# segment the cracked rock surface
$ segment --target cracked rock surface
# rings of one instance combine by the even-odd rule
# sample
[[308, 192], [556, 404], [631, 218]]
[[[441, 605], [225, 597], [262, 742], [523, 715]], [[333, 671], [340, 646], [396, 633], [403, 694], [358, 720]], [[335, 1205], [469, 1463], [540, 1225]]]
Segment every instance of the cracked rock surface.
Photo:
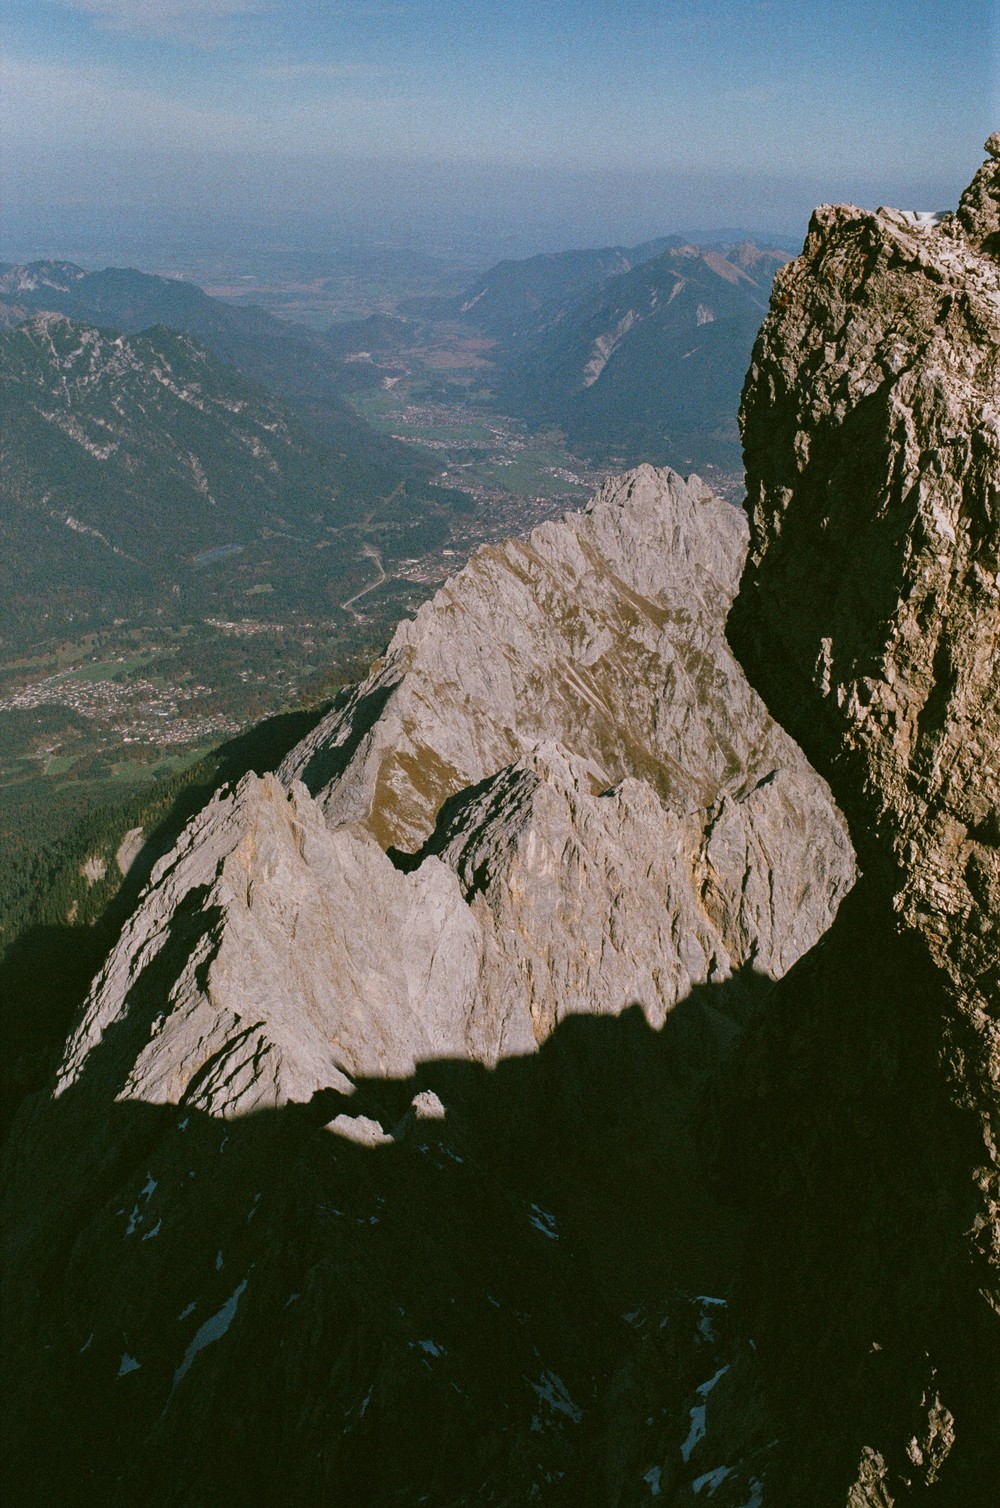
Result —
[[827, 788], [749, 687], [722, 634], [747, 541], [744, 519], [697, 480], [646, 467], [606, 485], [586, 511], [480, 554], [395, 636], [383, 660], [283, 763], [279, 778], [249, 776], [202, 811], [159, 867], [96, 987], [60, 1070], [59, 1094], [79, 1080], [105, 1037], [119, 1096], [230, 1116], [346, 1086], [354, 1075], [404, 1074], [429, 1057], [467, 1057], [486, 1063], [536, 1048], [568, 1014], [617, 1014], [638, 1003], [653, 1028], [698, 984], [718, 986], [738, 1017], [744, 1004], [743, 972], [779, 978], [827, 929], [854, 877], [853, 853]]
[[[983, 1477], [954, 1478], [959, 1469], [983, 1472], [989, 1448], [982, 1412], [997, 1409], [1000, 1286], [1000, 628], [1000, 134], [986, 142], [988, 155], [954, 213], [922, 219], [893, 210], [828, 205], [815, 212], [802, 256], [780, 272], [745, 387], [742, 410], [751, 532], [750, 558], [732, 620], [734, 643], [770, 707], [828, 776], [849, 820], [878, 918], [923, 965], [906, 1026], [906, 1002], [884, 997], [886, 1020], [897, 1010], [914, 1043], [923, 1038], [965, 1126], [963, 1152], [926, 1153], [924, 1198], [959, 1202], [950, 1234], [913, 1283], [927, 1285], [925, 1316], [955, 1299], [951, 1336], [962, 1333], [965, 1362], [956, 1354], [943, 1404], [928, 1381], [912, 1387], [934, 1406], [893, 1465], [872, 1444], [851, 1504], [909, 1501], [907, 1491], [939, 1481], [939, 1501], [971, 1502]], [[965, 1393], [966, 1424], [941, 1425], [946, 1404]], [[955, 1348], [942, 1321], [935, 1344], [942, 1355]]]

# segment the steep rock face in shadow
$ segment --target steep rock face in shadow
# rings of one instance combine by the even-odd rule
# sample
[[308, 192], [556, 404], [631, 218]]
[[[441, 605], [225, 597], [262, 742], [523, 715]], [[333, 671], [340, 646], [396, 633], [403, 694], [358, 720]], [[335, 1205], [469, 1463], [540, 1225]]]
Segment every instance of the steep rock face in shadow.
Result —
[[[837, 1179], [836, 1209], [846, 1228], [866, 1208], [889, 1253], [900, 1250], [875, 1211], [939, 1200], [941, 1222], [917, 1222], [891, 1314], [872, 1322], [869, 1347], [895, 1353], [866, 1409], [855, 1410], [846, 1428], [855, 1450], [847, 1503], [886, 1505], [933, 1492], [935, 1503], [986, 1501], [997, 1479], [996, 1412], [1000, 1402], [1000, 1186], [998, 1180], [1000, 1041], [1000, 518], [1000, 134], [986, 143], [990, 155], [953, 216], [933, 217], [839, 206], [816, 211], [802, 257], [780, 273], [744, 391], [743, 419], [751, 532], [749, 563], [731, 621], [732, 640], [771, 709], [827, 774], [846, 810], [868, 879], [866, 920], [854, 922], [855, 944], [867, 929], [886, 958], [906, 949], [906, 970], [876, 970], [867, 986], [831, 944], [828, 979], [816, 972], [812, 993], [791, 981], [776, 999], [798, 999], [773, 1050], [785, 1061], [811, 1049], [805, 1018], [822, 1023], [839, 988], [843, 1018], [865, 1021], [853, 1051], [859, 1064], [874, 1041], [912, 1033], [903, 1062], [887, 1071], [904, 1112], [882, 1127], [905, 1155], [851, 1185], [826, 1139], [838, 1119], [804, 1121], [787, 1082], [771, 1107], [813, 1172], [772, 1227], [800, 1249], [837, 1250], [836, 1221], [818, 1207], [816, 1180]], [[775, 1365], [790, 1375], [838, 1376], [816, 1342], [784, 1333]], [[856, 1140], [869, 1112], [840, 1085], [841, 1136]], [[940, 1137], [906, 1141], [921, 1106]], [[915, 1333], [928, 1338], [919, 1366], [912, 1356]]]
[[486, 1063], [535, 1048], [567, 1014], [616, 1014], [637, 1001], [654, 1027], [698, 983], [727, 986], [738, 1001], [744, 968], [776, 979], [824, 933], [854, 876], [853, 855], [829, 792], [748, 686], [721, 632], [745, 546], [744, 520], [697, 482], [645, 468], [605, 487], [586, 512], [481, 553], [396, 635], [382, 664], [282, 764], [282, 779], [250, 777], [209, 805], [160, 864], [95, 989], [60, 1070], [57, 1094], [79, 1081], [107, 1034], [115, 1030], [114, 1093], [229, 1115], [347, 1085], [352, 1075], [406, 1074], [427, 1058], [467, 1056]]
[[[691, 1104], [716, 1049], [727, 1001], [706, 985], [676, 1007], [659, 1033], [634, 1009], [618, 1017], [572, 1017], [536, 1052], [485, 1068], [468, 1060], [425, 1063], [414, 1076], [358, 1080], [353, 1091], [225, 1120], [183, 1107], [116, 1100], [84, 1082], [22, 1114], [5, 1174], [4, 1355], [9, 1392], [1, 1417], [5, 1503], [30, 1504], [344, 1505], [588, 1504], [588, 1508], [636, 1508], [656, 1497], [695, 1508], [706, 1479], [721, 1479], [715, 1500], [730, 1508], [758, 1501], [775, 1432], [757, 1385], [754, 1354], [728, 1303], [741, 1230], [707, 1184]], [[328, 1130], [341, 1114], [392, 1128], [393, 1137], [370, 1144]]]
[[4, 1291], [16, 1298], [4, 1337], [6, 1370], [19, 1384], [4, 1418], [7, 1491], [16, 1502], [441, 1504], [694, 1505], [709, 1489], [716, 1508], [761, 1504], [774, 1433], [749, 1340], [728, 1305], [744, 1229], [708, 1181], [695, 1101], [771, 987], [822, 936], [854, 878], [854, 856], [829, 791], [749, 688], [723, 637], [746, 541], [745, 521], [698, 483], [643, 468], [603, 490], [586, 513], [480, 556], [399, 634], [373, 674], [270, 777], [247, 776], [211, 801], [158, 864], [93, 989], [50, 1090], [23, 1104], [4, 1162]]

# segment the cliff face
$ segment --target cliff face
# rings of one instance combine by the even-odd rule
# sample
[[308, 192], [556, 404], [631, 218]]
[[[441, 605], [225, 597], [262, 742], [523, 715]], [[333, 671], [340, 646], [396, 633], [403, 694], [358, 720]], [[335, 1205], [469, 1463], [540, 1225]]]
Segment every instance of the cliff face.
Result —
[[864, 850], [890, 875], [901, 920], [920, 931], [972, 1011], [996, 998], [1000, 917], [1000, 676], [1000, 265], [995, 250], [1000, 224], [1000, 165], [992, 158], [964, 196], [959, 214], [920, 224], [898, 212], [824, 208], [814, 218], [802, 257], [778, 277], [773, 307], [756, 348], [742, 406], [753, 546], [737, 619], [754, 675], [795, 732], [831, 767], [843, 768], [842, 791], [858, 815]]
[[[79, 1081], [104, 1037], [121, 1027], [115, 1093], [230, 1115], [348, 1085], [351, 1076], [409, 1072], [436, 1055], [490, 1062], [536, 1048], [568, 1014], [616, 1014], [638, 1003], [654, 1028], [695, 985], [710, 984], [745, 1015], [743, 972], [777, 979], [827, 928], [855, 873], [842, 822], [824, 786], [749, 688], [722, 635], [746, 543], [743, 519], [698, 483], [646, 468], [607, 486], [586, 512], [480, 555], [393, 638], [383, 662], [284, 762], [280, 779], [251, 777], [207, 808], [163, 861], [95, 990], [60, 1071], [58, 1094]], [[171, 937], [183, 924], [184, 946], [173, 978], [163, 979]]]
[[6, 1419], [8, 1481], [24, 1501], [351, 1502], [634, 1504], [668, 1493], [687, 1503], [711, 1483], [721, 1506], [759, 1502], [773, 1429], [757, 1389], [754, 1353], [728, 1306], [742, 1233], [710, 1183], [696, 1105], [706, 1074], [732, 1051], [767, 992], [826, 931], [855, 876], [853, 851], [829, 791], [748, 685], [723, 636], [748, 537], [743, 516], [691, 479], [645, 467], [605, 487], [586, 512], [480, 555], [396, 635], [383, 660], [290, 755], [280, 770], [219, 792], [160, 863], [94, 986], [50, 1091], [23, 1107], [6, 1159], [4, 1285], [20, 1299], [4, 1343], [20, 1392]]
[[[943, 1430], [965, 1472], [983, 1471], [990, 1451], [984, 1420], [996, 1406], [996, 1314], [1000, 1313], [1000, 1187], [998, 1181], [1000, 1029], [1000, 367], [1000, 134], [987, 141], [988, 157], [953, 215], [926, 216], [826, 206], [815, 213], [802, 256], [779, 274], [745, 387], [742, 410], [751, 532], [750, 558], [730, 625], [733, 641], [768, 705], [832, 781], [866, 870], [867, 919], [854, 929], [884, 936], [884, 957], [906, 951], [909, 1000], [881, 970], [860, 1043], [910, 1034], [908, 1087], [893, 1079], [914, 1123], [918, 1092], [941, 1138], [886, 1176], [881, 1197], [891, 1202], [908, 1179], [949, 1216], [936, 1230], [937, 1254], [925, 1248], [910, 1274], [925, 1324], [937, 1310], [936, 1354], [924, 1382], [961, 1333], [967, 1356], [949, 1359], [952, 1400], [963, 1395], [972, 1414]], [[937, 1481], [940, 1501], [972, 1502], [976, 1479], [928, 1463], [917, 1426], [911, 1451], [898, 1420], [889, 1428], [884, 1415], [866, 1439], [868, 1485], [851, 1501], [881, 1503]], [[939, 1105], [933, 1066], [948, 1095], [960, 1121]], [[922, 1393], [913, 1368], [898, 1392]], [[945, 1306], [955, 1326], [951, 1342], [943, 1337]], [[940, 1400], [928, 1385], [924, 1421]]]

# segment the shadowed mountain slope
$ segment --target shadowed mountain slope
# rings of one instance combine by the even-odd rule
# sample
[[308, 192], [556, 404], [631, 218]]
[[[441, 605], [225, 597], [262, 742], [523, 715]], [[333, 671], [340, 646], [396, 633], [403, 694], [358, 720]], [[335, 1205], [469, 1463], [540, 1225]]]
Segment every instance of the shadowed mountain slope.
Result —
[[743, 1231], [710, 1184], [698, 1108], [706, 1074], [731, 1053], [772, 986], [825, 931], [854, 878], [853, 855], [829, 792], [748, 688], [721, 634], [746, 547], [743, 518], [698, 482], [645, 468], [606, 486], [586, 512], [479, 555], [395, 636], [383, 660], [284, 760], [280, 779], [250, 775], [216, 795], [157, 862], [73, 1029], [54, 1082], [21, 1107], [6, 1159], [5, 1288], [26, 1296], [5, 1344], [20, 1393], [6, 1417], [8, 1486], [23, 1499], [153, 1501], [408, 1503], [644, 1503], [656, 1490], [693, 1503], [708, 1481], [729, 1508], [759, 1497], [773, 1435], [746, 1332], [728, 1308]]

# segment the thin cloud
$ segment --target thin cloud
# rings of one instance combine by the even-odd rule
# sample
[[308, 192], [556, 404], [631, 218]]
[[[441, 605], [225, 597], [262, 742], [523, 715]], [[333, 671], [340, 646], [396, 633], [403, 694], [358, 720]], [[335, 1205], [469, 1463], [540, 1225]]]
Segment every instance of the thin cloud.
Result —
[[266, 64], [258, 70], [260, 77], [280, 82], [313, 81], [317, 82], [364, 79], [382, 77], [394, 71], [377, 64], [315, 61], [311, 62], [278, 62]]
[[209, 45], [218, 40], [225, 24], [238, 18], [260, 14], [274, 8], [263, 0], [57, 0], [62, 7], [91, 17], [102, 29], [135, 36], [187, 41], [200, 45]]
[[350, 87], [345, 95], [320, 101], [293, 96], [262, 106], [248, 101], [245, 110], [203, 105], [126, 81], [119, 72], [93, 65], [77, 66], [7, 58], [3, 66], [3, 87], [0, 93], [0, 135], [12, 154], [16, 150], [27, 159], [35, 146], [52, 150], [69, 141], [87, 145], [101, 153], [119, 148], [180, 154], [237, 153], [249, 159], [299, 153], [305, 157], [326, 156], [351, 150], [385, 149], [406, 122], [409, 131], [415, 119], [430, 120], [441, 111], [441, 100], [383, 90], [371, 95]]
[[193, 104], [150, 89], [129, 84], [118, 75], [100, 67], [6, 59], [3, 70], [3, 89], [0, 98], [0, 130], [8, 144], [18, 140], [72, 141], [102, 147], [123, 134], [131, 144], [159, 147], [168, 142], [172, 147], [211, 144], [218, 147], [234, 147], [245, 142], [250, 117], [234, 111]]

